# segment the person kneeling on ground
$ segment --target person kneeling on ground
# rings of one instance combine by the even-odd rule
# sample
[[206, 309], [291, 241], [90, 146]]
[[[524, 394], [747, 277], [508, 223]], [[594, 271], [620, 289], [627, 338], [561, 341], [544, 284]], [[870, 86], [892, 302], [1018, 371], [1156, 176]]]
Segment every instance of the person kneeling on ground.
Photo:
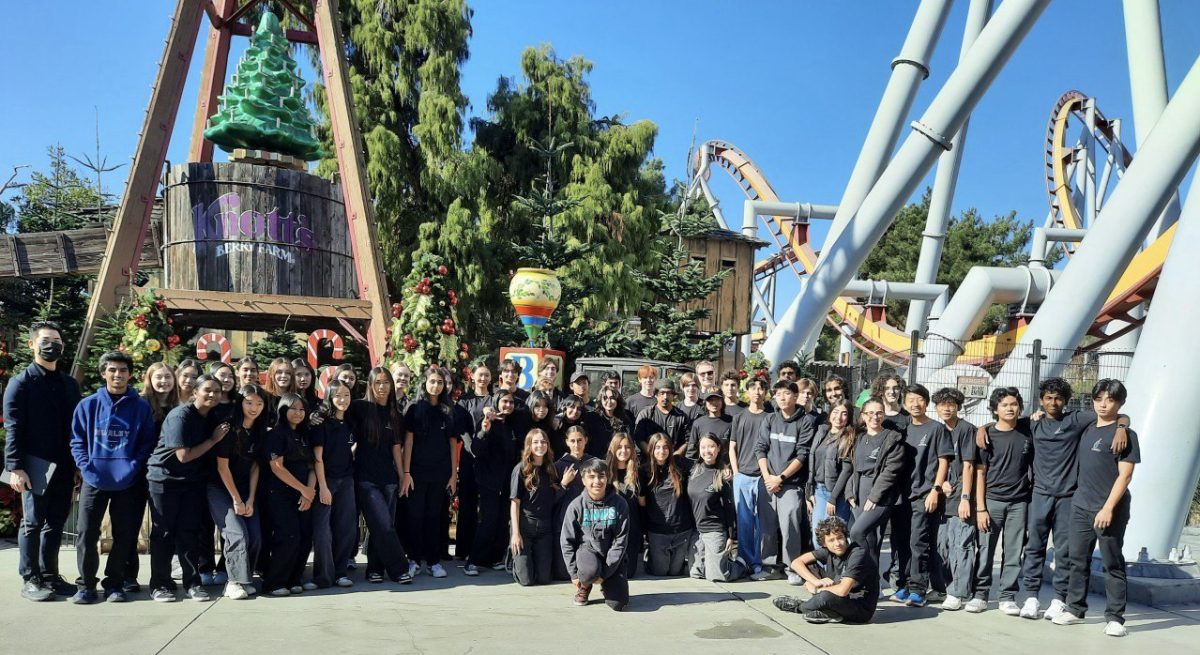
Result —
[[[799, 613], [810, 623], [868, 623], [875, 611], [879, 593], [879, 580], [878, 565], [868, 548], [849, 541], [849, 531], [842, 519], [835, 516], [822, 520], [817, 529], [818, 550], [802, 554], [791, 565], [805, 580], [805, 586], [813, 595], [808, 601], [789, 596], [779, 596], [772, 601], [780, 610]], [[813, 572], [812, 565], [818, 562], [824, 565], [825, 577]]]
[[621, 611], [626, 606], [629, 597], [625, 558], [629, 529], [629, 508], [624, 498], [609, 486], [607, 465], [603, 460], [592, 459], [584, 463], [580, 472], [585, 491], [567, 507], [560, 538], [565, 566], [577, 591], [573, 602], [579, 606], [586, 605], [593, 585], [599, 583], [606, 603], [612, 610]]

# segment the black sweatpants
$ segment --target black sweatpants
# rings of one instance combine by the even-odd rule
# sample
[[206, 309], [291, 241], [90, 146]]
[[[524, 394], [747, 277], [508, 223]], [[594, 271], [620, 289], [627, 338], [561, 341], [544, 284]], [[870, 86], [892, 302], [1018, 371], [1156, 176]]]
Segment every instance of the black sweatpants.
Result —
[[925, 497], [909, 501], [909, 557], [907, 579], [907, 588], [909, 592], [925, 595], [928, 591], [933, 568], [934, 554], [940, 510], [932, 514], [926, 513], [924, 505]]
[[489, 567], [503, 560], [505, 543], [508, 532], [508, 511], [511, 501], [504, 490], [481, 487], [478, 494], [479, 523], [476, 530], [468, 562], [480, 567]]
[[211, 514], [207, 511], [206, 484], [201, 484], [163, 485], [151, 484], [149, 489], [152, 526], [150, 549], [151, 559], [150, 588], [174, 590], [176, 586], [172, 578], [172, 557], [177, 554], [182, 570], [182, 585], [186, 589], [200, 583], [197, 566], [202, 518], [207, 516], [211, 523]]
[[878, 562], [881, 550], [882, 527], [891, 515], [898, 513], [907, 513], [903, 507], [883, 506], [877, 506], [868, 511], [863, 510], [861, 501], [855, 509], [855, 520], [850, 532], [850, 541], [868, 548], [873, 556]]
[[441, 561], [444, 535], [439, 533], [445, 530], [445, 514], [448, 493], [444, 482], [416, 481], [409, 493], [408, 518], [409, 523], [408, 531], [413, 542], [412, 555], [410, 559], [431, 566]]
[[270, 506], [270, 537], [268, 541], [271, 551], [268, 569], [264, 573], [264, 586], [267, 592], [300, 585], [312, 545], [312, 510], [300, 511], [298, 505], [300, 494], [291, 489], [270, 488], [268, 492], [267, 501]]
[[472, 553], [479, 521], [480, 490], [477, 483], [474, 470], [474, 459], [464, 448], [460, 455], [459, 476], [457, 490], [458, 506], [455, 536], [455, 557], [464, 560], [469, 560]]
[[875, 608], [867, 604], [864, 599], [854, 599], [837, 595], [825, 590], [820, 590], [812, 597], [801, 604], [802, 612], [817, 611], [830, 611], [840, 615], [845, 623], [868, 623], [873, 616]]
[[1107, 528], [1101, 530], [1094, 528], [1094, 521], [1097, 513], [1072, 505], [1070, 543], [1070, 575], [1067, 602], [1070, 613], [1083, 618], [1088, 607], [1087, 596], [1090, 580], [1092, 553], [1098, 542], [1105, 578], [1106, 607], [1104, 615], [1106, 621], [1115, 621], [1123, 625], [1127, 599], [1127, 577], [1124, 557], [1122, 551], [1125, 532], [1129, 519], [1129, 501], [1125, 500], [1113, 511], [1113, 520]]
[[1070, 574], [1070, 541], [1072, 505], [1072, 496], [1058, 497], [1042, 494], [1035, 491], [1029, 506], [1027, 518], [1027, 536], [1022, 567], [1022, 585], [1024, 590], [1036, 597], [1042, 585], [1046, 555], [1051, 534], [1053, 534], [1055, 553], [1055, 568], [1052, 583], [1055, 599], [1066, 601]]
[[137, 539], [146, 499], [143, 485], [139, 482], [124, 490], [104, 491], [83, 482], [79, 494], [79, 510], [77, 527], [76, 552], [79, 573], [78, 588], [95, 590], [98, 583], [100, 530], [103, 517], [107, 510], [111, 519], [112, 543], [106, 564], [102, 588], [107, 592], [121, 589], [123, 582], [131, 577], [126, 567], [131, 557], [136, 557]]
[[[594, 552], [587, 544], [583, 544], [576, 552], [577, 577], [582, 586], [591, 586], [597, 577], [601, 576], [606, 567], [606, 555]], [[601, 583], [601, 591], [606, 602], [615, 603], [618, 609], [622, 608], [629, 602], [629, 589], [623, 560], [616, 568], [616, 574]]]
[[515, 580], [522, 586], [549, 584], [552, 576], [552, 563], [555, 557], [561, 558], [560, 550], [556, 545], [556, 535], [552, 531], [553, 519], [538, 519], [521, 514], [519, 525], [519, 532], [523, 541], [522, 552], [513, 554], [513, 572]]

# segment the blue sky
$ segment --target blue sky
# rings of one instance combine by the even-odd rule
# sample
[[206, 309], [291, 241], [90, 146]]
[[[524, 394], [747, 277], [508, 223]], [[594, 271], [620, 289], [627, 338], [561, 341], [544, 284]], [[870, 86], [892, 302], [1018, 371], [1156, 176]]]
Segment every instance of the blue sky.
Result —
[[[470, 59], [463, 69], [463, 86], [477, 115], [499, 76], [516, 73], [522, 48], [548, 43], [563, 57], [581, 53], [596, 64], [591, 79], [598, 114], [653, 120], [660, 128], [655, 154], [666, 162], [669, 176], [683, 177], [697, 119], [697, 140], [717, 138], [739, 145], [757, 162], [784, 200], [837, 203], [918, 2], [914, 0], [862, 0], [855, 2], [548, 2], [490, 0], [475, 2]], [[99, 112], [102, 149], [111, 162], [127, 162], [135, 146], [173, 3], [146, 0], [17, 3], [7, 8], [0, 32], [0, 56], [5, 63], [6, 102], [0, 102], [0, 181], [19, 163], [45, 167], [45, 146], [58, 142], [77, 157], [94, 150], [95, 111]], [[1073, 88], [1094, 96], [1105, 115], [1125, 119], [1126, 141], [1134, 145], [1120, 0], [1055, 0], [973, 113], [954, 211], [973, 206], [988, 217], [1013, 211], [1040, 224], [1047, 210], [1041, 147], [1049, 113], [1059, 95]], [[1174, 89], [1200, 53], [1200, 1], [1162, 0], [1162, 14], [1169, 86]], [[911, 116], [917, 118], [956, 63], [967, 2], [960, 0], [951, 13]], [[198, 76], [194, 65], [168, 157], [175, 163], [185, 159]], [[742, 199], [735, 186], [721, 179], [716, 188], [727, 211], [738, 215]], [[110, 190], [123, 184], [127, 167], [104, 180]], [[202, 59], [203, 38], [199, 39], [194, 64]]]

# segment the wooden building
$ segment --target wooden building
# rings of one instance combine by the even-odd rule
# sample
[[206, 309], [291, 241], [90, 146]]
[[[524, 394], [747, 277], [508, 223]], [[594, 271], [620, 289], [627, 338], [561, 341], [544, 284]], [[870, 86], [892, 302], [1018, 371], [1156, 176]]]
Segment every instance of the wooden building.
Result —
[[710, 310], [709, 317], [696, 322], [696, 332], [715, 333], [728, 330], [737, 335], [748, 334], [751, 330], [752, 290], [756, 250], [768, 244], [760, 240], [727, 230], [716, 229], [701, 236], [685, 239], [685, 245], [694, 260], [703, 261], [705, 274], [711, 276], [723, 270], [731, 271], [718, 290], [702, 301], [694, 301], [688, 304], [688, 308], [702, 306]]

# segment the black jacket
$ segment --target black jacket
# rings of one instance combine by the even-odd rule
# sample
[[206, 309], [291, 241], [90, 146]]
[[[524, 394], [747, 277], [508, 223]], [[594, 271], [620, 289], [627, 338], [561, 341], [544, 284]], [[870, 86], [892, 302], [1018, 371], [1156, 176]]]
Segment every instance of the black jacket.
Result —
[[646, 444], [653, 435], [660, 432], [667, 434], [671, 441], [673, 451], [686, 444], [691, 424], [691, 420], [677, 406], [673, 406], [671, 410], [665, 415], [654, 405], [641, 411], [636, 418], [634, 440], [641, 445]]
[[503, 490], [509, 482], [512, 471], [517, 459], [516, 440], [512, 427], [507, 420], [493, 419], [490, 429], [485, 431], [481, 427], [467, 438], [464, 445], [474, 459], [474, 470], [476, 482], [480, 488], [492, 491]]
[[[882, 432], [885, 438], [880, 446], [880, 453], [871, 472], [874, 479], [868, 499], [877, 505], [890, 505], [903, 496], [900, 488], [908, 482], [902, 478], [905, 467], [904, 438], [900, 433], [885, 428]], [[847, 493], [848, 497], [854, 495], [859, 486], [862, 472], [856, 470], [851, 477], [851, 487]]]
[[75, 465], [70, 448], [73, 412], [81, 399], [79, 385], [67, 372], [47, 370], [32, 362], [26, 369], [13, 377], [5, 390], [3, 408], [5, 429], [7, 433], [5, 445], [5, 470], [25, 469], [25, 456], [33, 455], [74, 471]]

